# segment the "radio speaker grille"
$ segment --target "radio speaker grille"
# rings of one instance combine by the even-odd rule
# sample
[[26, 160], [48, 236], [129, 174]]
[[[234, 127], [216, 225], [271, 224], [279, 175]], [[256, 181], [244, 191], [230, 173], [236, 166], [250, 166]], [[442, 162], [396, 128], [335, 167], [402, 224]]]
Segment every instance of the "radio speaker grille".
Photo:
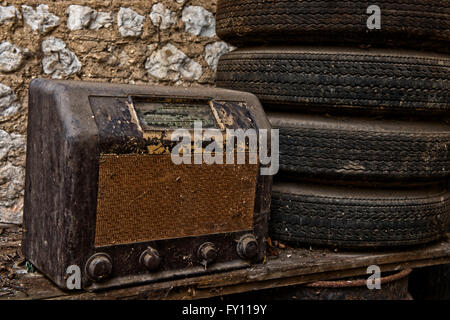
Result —
[[134, 154], [118, 155], [102, 154], [100, 158], [98, 188], [95, 247], [104, 246], [211, 234], [249, 230], [253, 229], [253, 217], [258, 168], [258, 164], [218, 164], [210, 165], [184, 164], [176, 165], [172, 162], [170, 154], [160, 155], [144, 155]]

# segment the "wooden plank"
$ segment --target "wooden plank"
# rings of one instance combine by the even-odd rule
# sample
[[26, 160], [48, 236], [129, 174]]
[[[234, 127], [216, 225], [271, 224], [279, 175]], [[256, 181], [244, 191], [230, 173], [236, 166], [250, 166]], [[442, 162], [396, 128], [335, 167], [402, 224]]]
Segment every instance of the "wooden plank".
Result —
[[[450, 263], [450, 240], [447, 239], [430, 245], [406, 249], [402, 251], [397, 250], [381, 252], [336, 252], [320, 249], [309, 250], [301, 248], [278, 249], [279, 257], [270, 257], [265, 264], [256, 265], [251, 268], [181, 279], [96, 292], [66, 292], [59, 289], [43, 276], [38, 273], [21, 275], [19, 285], [25, 289], [13, 295], [2, 296], [0, 299], [198, 299], [270, 288], [294, 285], [323, 280], [334, 279], [365, 274], [368, 266], [374, 264], [380, 266], [382, 272]], [[13, 246], [19, 246], [20, 241], [8, 241], [8, 251]], [[0, 242], [0, 256], [3, 247]]]

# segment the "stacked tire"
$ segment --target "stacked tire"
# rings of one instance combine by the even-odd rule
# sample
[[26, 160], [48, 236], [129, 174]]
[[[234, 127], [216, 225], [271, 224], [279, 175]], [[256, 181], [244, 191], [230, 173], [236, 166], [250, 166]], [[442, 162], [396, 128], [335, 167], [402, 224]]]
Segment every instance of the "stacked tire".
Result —
[[381, 14], [381, 29], [368, 29], [370, 3], [366, 1], [288, 0], [218, 0], [216, 31], [219, 37], [239, 48], [222, 56], [218, 64], [216, 84], [220, 87], [251, 92], [259, 97], [274, 128], [280, 131], [280, 171], [274, 180], [270, 226], [270, 238], [293, 244], [356, 248], [381, 248], [425, 244], [445, 237], [450, 218], [450, 199], [447, 182], [450, 174], [450, 80], [450, 7], [447, 0], [382, 0], [376, 2]]

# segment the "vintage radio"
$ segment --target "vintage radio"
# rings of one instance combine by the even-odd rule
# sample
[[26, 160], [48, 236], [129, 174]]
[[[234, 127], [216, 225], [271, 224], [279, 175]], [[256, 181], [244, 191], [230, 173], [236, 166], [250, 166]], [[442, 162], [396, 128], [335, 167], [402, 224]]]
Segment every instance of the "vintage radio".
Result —
[[[93, 290], [246, 267], [264, 258], [271, 190], [271, 176], [261, 174], [262, 165], [248, 161], [243, 164], [226, 162], [206, 163], [200, 156], [200, 161], [176, 163], [175, 158], [189, 155], [194, 158], [209, 146], [205, 141], [189, 144], [189, 148], [180, 147], [181, 138], [191, 138], [195, 133], [195, 124], [202, 124], [201, 132], [207, 129], [214, 129], [224, 136], [228, 129], [253, 129], [257, 134], [271, 127], [257, 99], [251, 94], [221, 89], [205, 88], [183, 88], [105, 84], [85, 82], [35, 79], [30, 84], [29, 99], [24, 227], [22, 250], [25, 257], [60, 287], [66, 288], [68, 279], [79, 269], [81, 288]], [[237, 158], [240, 151], [248, 160], [255, 153], [246, 140], [244, 146], [237, 146], [232, 157]], [[177, 140], [172, 138], [175, 131], [185, 133]], [[232, 150], [222, 142], [227, 153]]]

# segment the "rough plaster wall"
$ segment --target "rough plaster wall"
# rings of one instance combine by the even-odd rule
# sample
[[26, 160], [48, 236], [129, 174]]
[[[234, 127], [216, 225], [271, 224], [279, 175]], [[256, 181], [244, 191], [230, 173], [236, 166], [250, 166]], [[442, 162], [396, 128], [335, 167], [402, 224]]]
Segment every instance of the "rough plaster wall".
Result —
[[140, 1], [136, 0], [36, 1], [12, 1], [0, 1], [0, 223], [21, 223], [22, 219], [27, 113], [27, 89], [31, 79], [37, 77], [99, 81], [118, 83], [182, 85], [213, 85], [214, 71], [219, 55], [233, 49], [215, 36], [215, 0], [156, 0]]

